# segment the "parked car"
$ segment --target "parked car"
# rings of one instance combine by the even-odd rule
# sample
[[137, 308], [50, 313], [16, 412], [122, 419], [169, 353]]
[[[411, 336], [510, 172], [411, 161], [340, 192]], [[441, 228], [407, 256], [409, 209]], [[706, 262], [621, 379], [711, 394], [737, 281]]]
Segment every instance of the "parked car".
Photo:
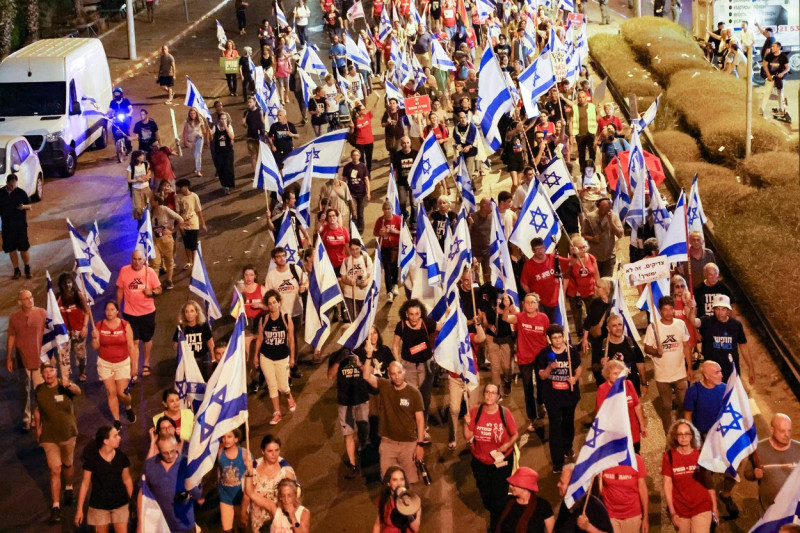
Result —
[[0, 185], [5, 187], [7, 176], [13, 172], [18, 176], [18, 187], [26, 192], [33, 202], [41, 201], [43, 194], [43, 171], [37, 154], [25, 137], [21, 136], [10, 136], [0, 135]]

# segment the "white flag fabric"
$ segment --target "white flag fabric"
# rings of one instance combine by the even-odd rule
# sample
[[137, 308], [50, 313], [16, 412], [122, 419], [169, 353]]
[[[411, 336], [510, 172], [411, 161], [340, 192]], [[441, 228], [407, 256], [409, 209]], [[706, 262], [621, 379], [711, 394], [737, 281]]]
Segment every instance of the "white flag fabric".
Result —
[[254, 175], [253, 188], [258, 188], [266, 190], [273, 191], [282, 196], [284, 191], [283, 180], [280, 171], [270, 148], [267, 143], [262, 140], [259, 143], [259, 167]]
[[70, 220], [66, 218], [68, 229], [77, 267], [78, 278], [90, 306], [101, 296], [109, 285], [111, 273], [99, 255], [99, 230], [96, 220], [92, 229], [85, 240], [72, 224]]
[[600, 408], [577, 458], [564, 499], [565, 503], [569, 509], [582, 497], [586, 494], [593, 477], [605, 470], [622, 464], [637, 469], [629, 418], [627, 396], [625, 386], [626, 376], [621, 374], [612, 386], [606, 398]]
[[399, 244], [398, 262], [399, 274], [399, 283], [403, 283], [407, 276], [412, 263], [416, 254], [412, 237], [409, 229], [407, 223], [403, 221], [400, 233]]
[[334, 179], [338, 174], [341, 159], [345, 146], [348, 132], [345, 128], [323, 134], [306, 144], [290, 152], [285, 158], [283, 167], [284, 187], [302, 179], [307, 167], [312, 163], [313, 178], [324, 179]]
[[227, 39], [228, 41], [226, 34], [222, 25], [217, 19], [216, 22], [216, 35], [218, 42], [218, 48], [224, 51], [226, 47]]
[[197, 413], [187, 455], [187, 473], [185, 489], [190, 490], [199, 485], [204, 475], [212, 469], [216, 461], [221, 437], [244, 423], [248, 417], [247, 383], [246, 376], [245, 316], [242, 312], [237, 319], [225, 353], [207, 384], [205, 396]]
[[749, 533], [778, 533], [782, 525], [787, 524], [800, 524], [800, 464], [798, 464], [784, 482], [773, 503], [755, 525], [750, 529]]
[[150, 533], [171, 533], [170, 529], [162, 510], [151, 491], [143, 475], [142, 477], [141, 490], [142, 497], [140, 523], [140, 531]]
[[555, 86], [556, 80], [551, 61], [547, 52], [545, 52], [537, 57], [519, 76], [519, 87], [523, 103], [525, 106], [527, 116], [531, 117], [539, 115], [538, 105], [537, 103], [540, 97], [547, 93], [551, 87]]
[[703, 233], [703, 226], [708, 221], [703, 209], [702, 203], [700, 199], [698, 181], [697, 175], [695, 174], [689, 196], [688, 205], [688, 220], [689, 232], [698, 232]]
[[462, 198], [462, 207], [470, 214], [477, 212], [477, 204], [474, 192], [473, 183], [466, 166], [465, 159], [462, 154], [459, 154], [456, 176], [456, 183]]
[[369, 286], [361, 309], [358, 315], [343, 333], [338, 342], [344, 347], [354, 350], [363, 344], [367, 338], [371, 327], [375, 320], [380, 293], [382, 272], [382, 268], [380, 252], [380, 247], [377, 247], [373, 264], [372, 280]]
[[614, 290], [611, 303], [611, 314], [615, 314], [622, 317], [625, 334], [637, 342], [639, 342], [641, 339], [635, 324], [625, 301], [623, 289], [621, 281], [621, 277], [619, 273], [622, 268], [622, 264], [618, 262], [617, 270], [617, 274], [614, 279]]
[[[635, 233], [639, 226], [644, 225], [647, 214], [647, 206], [645, 201], [647, 178], [648, 172], [646, 167], [638, 130], [634, 128], [631, 135], [631, 145], [629, 153], [629, 158], [628, 173], [631, 190], [630, 206], [625, 219]], [[619, 178], [625, 180], [621, 172]]]
[[298, 222], [306, 229], [311, 228], [311, 210], [310, 206], [313, 171], [313, 166], [311, 165], [306, 166], [301, 186], [296, 205]]
[[199, 91], [190, 78], [187, 75], [187, 86], [186, 95], [184, 103], [185, 106], [196, 109], [198, 113], [209, 121], [211, 121], [212, 117], [208, 107]]
[[622, 222], [625, 222], [631, 201], [627, 185], [621, 170], [620, 170], [614, 199], [612, 209], [619, 217]]
[[437, 184], [448, 177], [450, 171], [448, 161], [433, 131], [431, 131], [425, 139], [410, 170], [408, 179], [412, 194], [418, 202], [433, 192]]
[[432, 41], [432, 51], [431, 62], [433, 67], [443, 71], [455, 71], [456, 67], [453, 61], [446, 52], [438, 40], [434, 38]]
[[297, 234], [292, 223], [292, 218], [289, 210], [285, 210], [280, 227], [276, 238], [275, 247], [281, 247], [285, 250], [287, 263], [292, 263], [296, 264], [300, 262], [300, 255], [301, 249], [297, 238]]
[[[357, 70], [372, 72], [371, 61], [368, 55], [363, 52], [349, 34], [345, 32], [344, 36], [345, 40], [346, 53], [347, 59], [355, 64]], [[360, 5], [360, 1], [356, 3]]]
[[138, 222], [137, 237], [135, 250], [139, 250], [144, 254], [145, 260], [155, 259], [156, 255], [154, 245], [152, 225], [149, 204], [147, 204], [144, 209], [141, 217]]
[[656, 117], [662, 93], [657, 97], [651, 105], [636, 123], [637, 128], [642, 131], [652, 123]]
[[385, 80], [384, 86], [386, 102], [388, 103], [390, 99], [395, 99], [398, 103], [398, 108], [404, 108], [404, 100], [403, 93], [393, 84], [389, 80]]
[[417, 219], [417, 231], [415, 249], [416, 256], [420, 261], [420, 267], [427, 272], [427, 281], [429, 285], [441, 285], [443, 276], [443, 272], [441, 266], [443, 263], [443, 253], [435, 233], [424, 209], [419, 209]]
[[263, 110], [267, 129], [271, 128], [272, 125], [278, 122], [278, 112], [284, 108], [280, 97], [280, 93], [274, 81], [267, 87], [266, 94], [266, 106]]
[[563, 284], [563, 279], [559, 277], [559, 287], [557, 305], [554, 314], [554, 323], [560, 325], [564, 331], [563, 335], [569, 344], [570, 334], [570, 330], [567, 315], [567, 309]]
[[501, 220], [496, 202], [492, 199], [492, 205], [493, 215], [490, 233], [490, 265], [491, 281], [494, 287], [510, 296], [513, 301], [515, 306], [520, 307], [520, 302], [518, 290], [516, 283], [507, 242], [505, 235], [505, 229]]
[[537, 177], [538, 180], [550, 199], [553, 208], [557, 210], [569, 197], [577, 195], [570, 173], [566, 166], [566, 164], [562, 158], [554, 158]]
[[504, 75], [494, 54], [491, 47], [487, 47], [481, 59], [477, 106], [477, 113], [481, 118], [480, 127], [491, 150], [496, 152], [501, 146], [503, 141], [498, 129], [499, 120], [503, 115], [513, 111], [513, 103], [510, 91], [506, 85]]
[[348, 19], [351, 23], [358, 18], [365, 18], [365, 14], [361, 0], [357, 0], [347, 11], [346, 15]]
[[727, 474], [738, 479], [737, 469], [740, 463], [756, 450], [758, 441], [754, 420], [748, 396], [740, 380], [731, 356], [729, 355], [731, 363], [732, 373], [728, 380], [720, 411], [717, 416], [717, 420], [708, 432], [697, 463], [709, 471]]
[[47, 290], [46, 317], [42, 340], [40, 355], [41, 362], [48, 362], [54, 359], [60, 362], [59, 352], [59, 348], [63, 348], [70, 340], [68, 331], [61, 314], [57, 299], [54, 292], [51, 279], [48, 271], [46, 271], [46, 276]]
[[477, 369], [468, 330], [467, 320], [462, 311], [459, 297], [457, 292], [455, 299], [448, 309], [434, 345], [434, 359], [441, 367], [460, 376], [469, 390], [474, 390], [478, 384]]
[[201, 250], [201, 243], [198, 243], [194, 256], [194, 260], [189, 287], [190, 292], [194, 293], [202, 299], [205, 305], [205, 311], [209, 325], [213, 325], [214, 321], [222, 317], [221, 309], [216, 297], [205, 266]]
[[384, 42], [390, 34], [392, 30], [392, 25], [388, 9], [383, 9], [381, 15], [379, 26], [378, 37], [381, 42]]
[[298, 69], [298, 74], [300, 75], [303, 98], [304, 103], [307, 104], [313, 95], [313, 91], [315, 90], [318, 85], [317, 84], [306, 71], [302, 69]]
[[276, 19], [279, 27], [283, 28], [289, 26], [288, 21], [285, 15], [280, 6], [280, 3], [276, 0], [275, 5]]
[[178, 335], [176, 365], [175, 388], [181, 401], [181, 408], [190, 409], [194, 412], [197, 412], [202, 404], [205, 394], [206, 384], [198, 365], [183, 331], [179, 328]]
[[653, 219], [654, 230], [659, 244], [659, 249], [663, 250], [665, 246], [665, 240], [668, 229], [672, 220], [672, 215], [669, 211], [651, 175], [648, 174], [649, 191], [651, 191], [651, 198], [649, 206]]
[[659, 255], [668, 257], [672, 264], [688, 261], [688, 239], [686, 223], [686, 213], [685, 196], [682, 190], [681, 194], [675, 208], [674, 215], [674, 223], [670, 224], [664, 239], [663, 246], [660, 245], [660, 251]]
[[394, 175], [394, 170], [391, 165], [389, 168], [389, 177], [387, 185], [387, 193], [386, 200], [390, 202], [392, 206], [392, 211], [394, 215], [403, 216], [403, 214], [399, 200], [399, 194]]
[[321, 237], [318, 237], [315, 245], [312, 270], [309, 276], [308, 303], [305, 316], [306, 323], [305, 334], [305, 341], [316, 348], [321, 348], [330, 334], [330, 321], [326, 313], [338, 304], [343, 302], [343, 297], [334, 268], [323, 245]]
[[299, 62], [298, 68], [310, 74], [315, 74], [321, 77], [327, 76], [328, 71], [325, 65], [311, 46], [305, 46]]
[[533, 256], [531, 245], [531, 240], [536, 237], [543, 238], [547, 253], [552, 252], [561, 236], [560, 223], [544, 188], [537, 179], [530, 183], [528, 192], [509, 240], [513, 244], [520, 248], [523, 254], [529, 258]]

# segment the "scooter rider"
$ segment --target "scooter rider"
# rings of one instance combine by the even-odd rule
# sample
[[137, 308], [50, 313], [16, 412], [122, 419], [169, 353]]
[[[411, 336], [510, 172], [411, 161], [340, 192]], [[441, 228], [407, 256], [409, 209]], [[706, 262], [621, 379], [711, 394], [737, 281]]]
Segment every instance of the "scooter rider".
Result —
[[123, 96], [123, 90], [119, 87], [114, 87], [113, 92], [113, 99], [109, 106], [110, 110], [109, 114], [115, 127], [111, 128], [115, 142], [124, 135], [127, 151], [131, 153], [132, 147], [129, 135], [132, 118], [132, 105], [130, 101]]

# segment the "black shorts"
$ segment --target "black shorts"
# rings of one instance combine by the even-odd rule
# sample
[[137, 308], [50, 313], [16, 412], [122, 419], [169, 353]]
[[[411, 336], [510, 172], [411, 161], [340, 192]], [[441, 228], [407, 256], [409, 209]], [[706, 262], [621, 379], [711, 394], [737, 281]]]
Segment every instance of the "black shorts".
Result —
[[3, 231], [2, 233], [3, 247], [2, 248], [4, 253], [10, 253], [16, 251], [24, 252], [29, 250], [30, 246], [27, 234], [27, 229], [21, 229], [16, 231], [12, 230]]
[[123, 314], [124, 319], [130, 323], [134, 341], [139, 341], [148, 342], [152, 340], [155, 330], [155, 321], [156, 311], [145, 315], [135, 316], [124, 313]]
[[182, 238], [184, 245], [185, 249], [193, 251], [196, 251], [198, 247], [198, 240], [199, 230], [184, 230]]
[[518, 155], [513, 153], [509, 155], [507, 163], [507, 172], [522, 172], [524, 165], [524, 161], [521, 155]]
[[158, 85], [164, 87], [164, 86], [169, 87], [173, 87], [174, 85], [174, 77], [172, 76], [159, 76], [157, 80]]

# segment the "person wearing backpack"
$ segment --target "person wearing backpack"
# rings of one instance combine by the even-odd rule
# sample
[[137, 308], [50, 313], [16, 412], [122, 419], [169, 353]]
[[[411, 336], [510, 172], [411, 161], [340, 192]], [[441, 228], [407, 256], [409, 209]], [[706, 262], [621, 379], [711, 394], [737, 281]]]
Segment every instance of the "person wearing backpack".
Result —
[[[275, 268], [269, 271], [265, 280], [265, 286], [267, 290], [275, 290], [281, 297], [281, 313], [290, 317], [293, 324], [295, 350], [299, 345], [300, 340], [303, 336], [302, 321], [303, 309], [302, 294], [308, 289], [309, 279], [295, 263], [299, 259], [295, 250], [290, 261], [288, 251], [282, 247], [275, 247], [270, 254], [275, 264]], [[291, 369], [291, 377], [296, 379], [302, 377], [302, 373], [298, 370], [295, 362]]]
[[495, 383], [487, 383], [483, 389], [484, 401], [465, 416], [464, 438], [472, 441], [471, 450], [472, 454], [471, 467], [484, 507], [490, 512], [489, 532], [494, 530], [505, 505], [509, 487], [508, 479], [512, 473], [514, 461], [514, 446], [519, 437], [515, 420], [511, 411], [499, 405], [500, 389]]

